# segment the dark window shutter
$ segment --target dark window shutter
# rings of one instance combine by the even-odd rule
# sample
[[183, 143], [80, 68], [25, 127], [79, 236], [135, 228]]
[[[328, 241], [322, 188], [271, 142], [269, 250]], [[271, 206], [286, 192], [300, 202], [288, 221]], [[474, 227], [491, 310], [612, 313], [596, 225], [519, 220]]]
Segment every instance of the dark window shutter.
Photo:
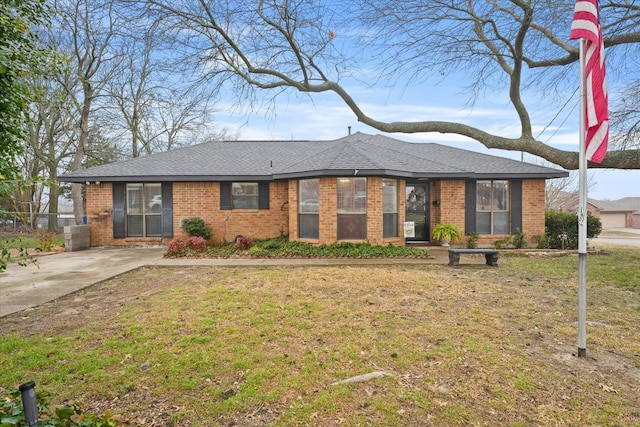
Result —
[[471, 233], [476, 231], [476, 180], [466, 180], [465, 185], [465, 234], [469, 235]]
[[172, 182], [162, 183], [161, 191], [162, 195], [162, 237], [171, 238], [173, 237], [173, 217]]
[[112, 183], [113, 209], [113, 239], [120, 239], [125, 237], [125, 183]]
[[510, 181], [511, 191], [511, 233], [514, 234], [519, 230], [522, 232], [522, 211], [523, 203], [522, 196], [523, 198], [522, 189], [522, 179], [515, 179]]
[[220, 210], [231, 210], [232, 206], [231, 205], [231, 192], [232, 184], [229, 182], [220, 182]]
[[262, 181], [258, 183], [258, 205], [259, 209], [269, 209], [269, 181]]

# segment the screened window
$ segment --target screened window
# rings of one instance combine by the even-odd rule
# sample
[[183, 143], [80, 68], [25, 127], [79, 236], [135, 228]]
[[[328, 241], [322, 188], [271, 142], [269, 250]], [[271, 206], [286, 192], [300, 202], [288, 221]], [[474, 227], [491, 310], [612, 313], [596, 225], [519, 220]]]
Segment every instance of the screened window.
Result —
[[232, 209], [259, 209], [258, 188], [258, 182], [243, 182], [241, 183], [232, 183]]
[[367, 190], [367, 183], [366, 178], [357, 178], [337, 178], [337, 236], [338, 240], [359, 240], [366, 239]]
[[509, 194], [509, 182], [506, 180], [480, 180], [476, 182], [476, 229], [479, 234], [509, 234], [510, 205]]
[[319, 239], [319, 179], [306, 179], [299, 181], [299, 229], [298, 233], [300, 238]]
[[126, 185], [126, 224], [127, 236], [134, 237], [157, 237], [162, 236], [162, 208], [161, 183], [131, 183]]
[[383, 238], [392, 237], [398, 237], [398, 203], [397, 180], [393, 179], [383, 179]]

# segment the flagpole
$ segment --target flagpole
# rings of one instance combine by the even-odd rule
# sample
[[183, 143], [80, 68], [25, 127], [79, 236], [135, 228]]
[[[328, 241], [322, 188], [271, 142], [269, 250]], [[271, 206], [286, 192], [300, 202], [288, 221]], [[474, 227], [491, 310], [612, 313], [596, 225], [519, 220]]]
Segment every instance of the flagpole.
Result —
[[587, 172], [586, 145], [586, 86], [585, 82], [586, 70], [586, 62], [585, 58], [586, 46], [586, 39], [582, 38], [580, 40], [580, 121], [579, 144], [579, 198], [578, 221], [578, 258], [579, 262], [578, 271], [578, 357], [586, 357], [586, 306], [587, 294], [586, 290], [587, 254]]

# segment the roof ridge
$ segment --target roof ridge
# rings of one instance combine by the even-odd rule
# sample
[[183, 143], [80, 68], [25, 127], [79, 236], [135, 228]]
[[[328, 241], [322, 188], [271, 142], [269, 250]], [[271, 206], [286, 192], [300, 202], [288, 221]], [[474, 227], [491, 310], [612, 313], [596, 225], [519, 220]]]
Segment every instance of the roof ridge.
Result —
[[331, 145], [317, 152], [313, 152], [308, 155], [303, 157], [299, 160], [288, 165], [286, 169], [290, 169], [297, 165], [301, 164], [307, 161], [312, 157], [317, 156], [330, 150], [338, 143], [338, 140], [331, 141], [329, 140], [325, 140], [323, 141], [307, 141], [315, 144], [316, 142], [320, 143], [331, 143]]
[[[445, 146], [441, 144], [427, 142], [423, 143], [412, 142], [400, 140], [398, 140], [383, 135], [377, 134], [371, 140], [374, 141], [380, 138], [383, 138], [384, 140], [378, 142], [385, 145], [380, 148], [397, 153], [403, 155], [410, 155], [416, 158], [435, 164], [459, 170], [460, 171], [468, 172], [468, 169], [463, 169], [455, 165], [446, 164], [446, 163], [429, 158], [421, 154], [409, 153], [399, 150], [394, 147], [389, 147], [385, 144], [397, 145], [396, 142], [402, 143], [404, 146], [409, 147], [419, 144], [422, 145], [426, 145]], [[379, 146], [376, 142], [376, 146], [380, 147]]]

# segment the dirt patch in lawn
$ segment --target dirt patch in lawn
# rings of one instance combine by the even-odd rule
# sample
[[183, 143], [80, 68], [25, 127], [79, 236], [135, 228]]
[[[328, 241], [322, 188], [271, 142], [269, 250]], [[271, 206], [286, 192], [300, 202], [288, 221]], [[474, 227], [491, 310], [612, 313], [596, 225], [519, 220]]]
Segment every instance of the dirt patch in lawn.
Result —
[[[261, 268], [143, 268], [93, 286], [37, 308], [0, 319], [0, 333], [30, 346], [50, 339], [55, 344], [40, 364], [19, 368], [21, 377], [51, 391], [56, 398], [82, 400], [87, 411], [101, 413], [109, 409], [122, 415], [122, 422], [138, 425], [494, 425], [632, 425], [640, 423], [640, 361], [638, 293], [604, 286], [590, 292], [587, 358], [576, 358], [576, 293], [572, 275], [523, 271], [509, 259], [502, 260], [500, 269], [476, 265], [454, 269], [444, 266]], [[346, 379], [371, 372], [385, 372], [364, 382], [331, 385]], [[18, 343], [3, 363], [10, 363], [24, 351]]]

